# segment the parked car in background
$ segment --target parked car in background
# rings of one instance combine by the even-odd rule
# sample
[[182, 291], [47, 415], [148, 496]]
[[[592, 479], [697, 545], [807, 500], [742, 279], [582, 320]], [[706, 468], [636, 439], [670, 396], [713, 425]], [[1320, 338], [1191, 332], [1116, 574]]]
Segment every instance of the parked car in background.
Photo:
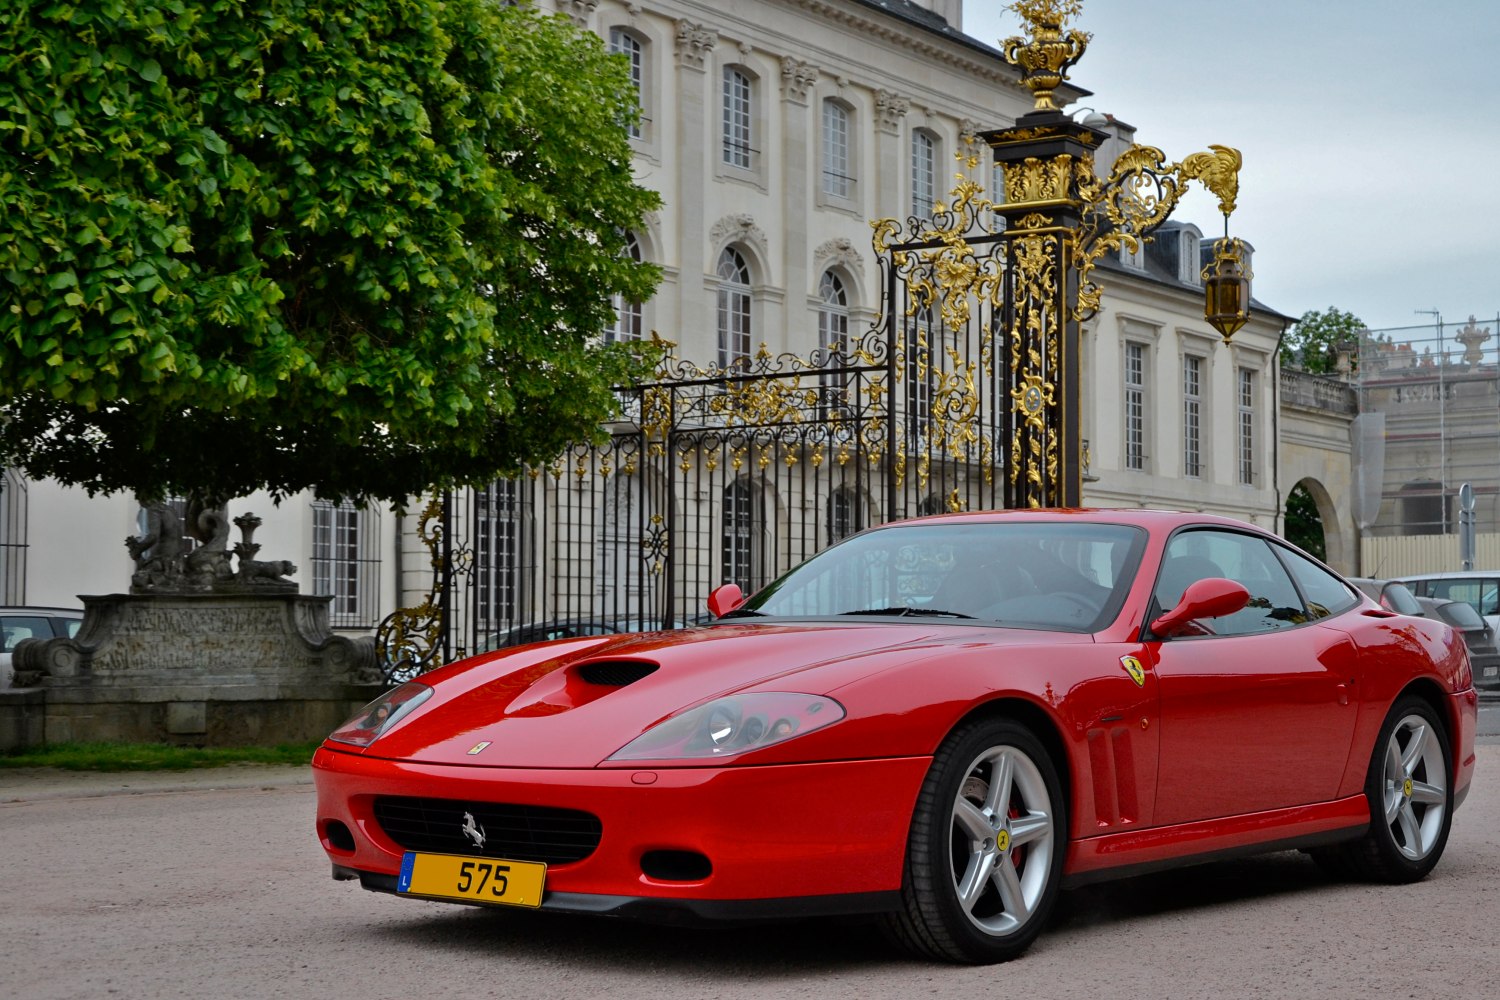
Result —
[[1496, 644], [1495, 632], [1482, 616], [1465, 602], [1432, 598], [1416, 598], [1420, 603], [1426, 617], [1442, 621], [1461, 634], [1468, 649], [1476, 688], [1500, 689], [1500, 650]]
[[1349, 578], [1349, 582], [1388, 610], [1401, 614], [1425, 616], [1425, 611], [1417, 598], [1407, 586], [1399, 581], [1364, 578]]
[[79, 609], [44, 607], [0, 606], [0, 688], [11, 688], [13, 680], [12, 654], [15, 644], [26, 638], [40, 638], [71, 637], [77, 634], [83, 622], [83, 611]]
[[1411, 575], [1401, 577], [1400, 581], [1408, 586], [1416, 596], [1464, 601], [1483, 617], [1492, 629], [1500, 633], [1500, 570], [1473, 570]]
[[524, 624], [492, 635], [481, 643], [476, 653], [484, 652], [532, 643], [571, 638], [651, 631], [657, 630], [660, 626], [634, 620], [580, 619], [562, 619]]

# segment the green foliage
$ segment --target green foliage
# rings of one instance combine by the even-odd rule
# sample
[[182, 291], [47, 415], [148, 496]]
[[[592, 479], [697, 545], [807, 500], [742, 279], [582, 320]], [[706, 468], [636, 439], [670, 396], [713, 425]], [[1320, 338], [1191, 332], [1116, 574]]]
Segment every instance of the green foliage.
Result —
[[313, 486], [323, 496], [398, 500], [433, 486], [481, 482], [591, 435], [616, 408], [610, 387], [646, 371], [650, 358], [591, 340], [614, 319], [611, 295], [648, 299], [659, 273], [622, 255], [623, 237], [659, 199], [633, 182], [624, 122], [636, 109], [623, 62], [564, 19], [482, 0], [9, 0], [0, 22], [0, 424], [0, 456], [31, 474], [105, 491], [239, 495], [264, 487], [280, 495]]
[[79, 742], [54, 744], [0, 755], [0, 768], [54, 767], [65, 770], [118, 772], [123, 771], [185, 770], [242, 763], [288, 765], [307, 765], [319, 743], [290, 744], [262, 747], [226, 747], [206, 748], [173, 746], [165, 744], [120, 744]]
[[1335, 370], [1337, 345], [1344, 342], [1358, 343], [1359, 334], [1367, 328], [1361, 319], [1331, 306], [1325, 311], [1308, 311], [1288, 330], [1281, 346], [1281, 365], [1315, 373], [1330, 373]]
[[1322, 520], [1313, 497], [1305, 487], [1299, 484], [1290, 491], [1287, 498], [1284, 523], [1284, 538], [1320, 560], [1326, 560], [1325, 534]]

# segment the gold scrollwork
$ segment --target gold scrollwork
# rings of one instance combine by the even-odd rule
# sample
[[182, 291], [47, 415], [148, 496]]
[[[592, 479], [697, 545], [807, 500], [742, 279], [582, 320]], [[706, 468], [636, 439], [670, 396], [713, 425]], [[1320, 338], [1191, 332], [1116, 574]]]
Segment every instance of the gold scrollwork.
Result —
[[1069, 196], [1069, 183], [1073, 168], [1073, 158], [1067, 154], [1062, 154], [1046, 160], [1035, 157], [1027, 157], [1019, 163], [1004, 164], [1004, 182], [1007, 205], [1021, 205], [1031, 203], [1048, 203], [1066, 200]]
[[440, 598], [445, 586], [445, 562], [443, 554], [443, 522], [444, 500], [440, 494], [433, 494], [418, 517], [416, 532], [418, 539], [427, 550], [433, 575], [431, 588], [417, 605], [397, 609], [383, 620], [376, 631], [376, 647], [382, 673], [389, 680], [404, 679], [438, 665], [438, 655], [445, 625], [445, 616]]

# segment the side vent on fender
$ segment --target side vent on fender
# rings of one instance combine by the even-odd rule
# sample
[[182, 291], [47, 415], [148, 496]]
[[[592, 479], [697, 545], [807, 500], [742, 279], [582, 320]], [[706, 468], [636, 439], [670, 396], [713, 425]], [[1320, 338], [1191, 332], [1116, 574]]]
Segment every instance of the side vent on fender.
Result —
[[590, 684], [612, 687], [623, 687], [638, 681], [654, 672], [659, 668], [658, 664], [647, 662], [646, 661], [598, 661], [581, 664], [575, 670], [577, 677]]

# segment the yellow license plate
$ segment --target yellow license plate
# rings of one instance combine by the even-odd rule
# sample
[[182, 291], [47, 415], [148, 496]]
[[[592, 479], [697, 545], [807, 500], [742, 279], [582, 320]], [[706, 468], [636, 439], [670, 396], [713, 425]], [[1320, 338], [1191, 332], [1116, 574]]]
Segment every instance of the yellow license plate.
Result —
[[541, 905], [547, 867], [544, 863], [411, 852], [404, 853], [397, 889], [399, 893], [481, 903], [536, 907]]

